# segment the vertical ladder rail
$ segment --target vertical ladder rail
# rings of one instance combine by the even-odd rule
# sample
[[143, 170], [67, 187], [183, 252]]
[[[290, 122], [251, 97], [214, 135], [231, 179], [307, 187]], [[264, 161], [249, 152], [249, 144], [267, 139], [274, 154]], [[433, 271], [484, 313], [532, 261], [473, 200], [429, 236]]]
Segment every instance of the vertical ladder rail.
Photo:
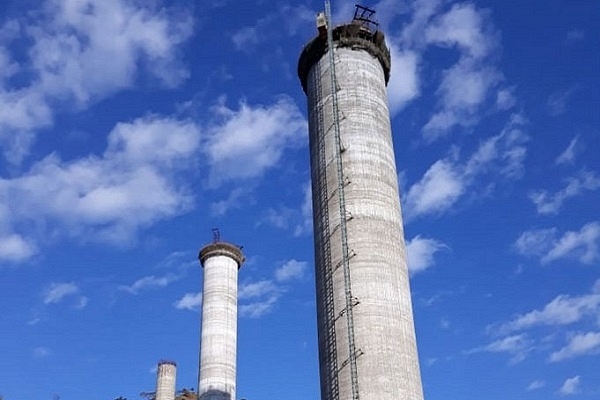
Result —
[[346, 219], [346, 209], [344, 189], [344, 177], [342, 160], [341, 155], [342, 150], [341, 141], [339, 112], [337, 100], [337, 82], [335, 70], [335, 64], [333, 40], [333, 29], [331, 17], [331, 8], [329, 0], [325, 0], [325, 13], [328, 26], [327, 33], [328, 57], [330, 72], [331, 90], [334, 136], [335, 141], [334, 152], [336, 166], [337, 182], [337, 192], [339, 204], [340, 229], [342, 252], [342, 263], [344, 279], [345, 311], [348, 341], [348, 363], [350, 368], [350, 372], [352, 395], [352, 400], [359, 400], [358, 379], [357, 363], [356, 361], [357, 355], [354, 332], [353, 303], [353, 298], [351, 288], [351, 283], [349, 259], [348, 238]]
[[315, 90], [320, 101], [315, 108], [318, 129], [322, 131], [316, 135], [316, 144], [318, 159], [316, 174], [316, 178], [319, 189], [314, 191], [317, 195], [318, 207], [315, 207], [316, 220], [320, 226], [316, 231], [321, 233], [318, 239], [321, 243], [322, 253], [318, 254], [317, 271], [317, 277], [322, 286], [322, 290], [318, 294], [321, 298], [320, 302], [323, 306], [322, 317], [326, 329], [321, 339], [324, 347], [319, 357], [323, 359], [321, 363], [323, 377], [327, 391], [323, 396], [323, 400], [339, 400], [339, 389], [335, 324], [336, 314], [334, 302], [333, 271], [331, 260], [331, 242], [329, 214], [329, 193], [327, 181], [327, 166], [324, 113], [324, 100], [322, 94], [322, 81], [320, 71], [315, 71]]

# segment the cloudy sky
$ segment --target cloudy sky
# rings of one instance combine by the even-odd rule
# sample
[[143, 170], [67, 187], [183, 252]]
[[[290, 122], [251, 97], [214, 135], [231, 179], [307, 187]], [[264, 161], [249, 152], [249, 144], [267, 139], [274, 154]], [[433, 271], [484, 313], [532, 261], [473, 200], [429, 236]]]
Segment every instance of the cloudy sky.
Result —
[[[0, 15], [0, 391], [6, 400], [134, 399], [155, 386], [155, 364], [162, 357], [178, 361], [178, 388], [196, 387], [201, 273], [197, 260], [198, 248], [212, 240], [212, 229], [218, 226], [224, 239], [244, 246], [247, 262], [240, 272], [238, 394], [248, 399], [318, 399], [314, 274], [305, 98], [296, 76], [296, 62], [303, 45], [315, 34], [314, 14], [324, 8], [320, 1], [255, 1], [3, 0]], [[392, 75], [388, 89], [410, 265], [415, 319], [426, 400], [596, 399], [600, 397], [600, 72], [600, 3], [596, 0], [501, 1], [382, 0], [363, 3], [376, 9], [392, 54]], [[333, 10], [337, 23], [351, 19], [355, 1], [334, 1]]]

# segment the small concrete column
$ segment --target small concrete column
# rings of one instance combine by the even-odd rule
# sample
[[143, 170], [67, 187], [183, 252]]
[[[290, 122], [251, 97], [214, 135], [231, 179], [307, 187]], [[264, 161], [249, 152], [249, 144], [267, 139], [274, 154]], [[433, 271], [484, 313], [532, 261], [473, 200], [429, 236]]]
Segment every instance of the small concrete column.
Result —
[[204, 271], [202, 299], [200, 362], [198, 390], [199, 400], [236, 400], [236, 361], [237, 339], [237, 304], [238, 270], [244, 261], [244, 257], [239, 247], [229, 243], [219, 241], [207, 245], [200, 250], [199, 259]]
[[156, 393], [155, 400], [174, 400], [175, 396], [176, 388], [176, 363], [171, 361], [163, 361], [158, 362], [157, 374]]

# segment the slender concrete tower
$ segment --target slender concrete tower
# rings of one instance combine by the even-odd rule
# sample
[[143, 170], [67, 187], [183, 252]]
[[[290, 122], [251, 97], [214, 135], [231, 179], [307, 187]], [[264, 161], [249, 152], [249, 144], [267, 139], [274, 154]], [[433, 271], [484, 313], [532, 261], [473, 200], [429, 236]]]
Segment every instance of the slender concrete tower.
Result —
[[201, 327], [200, 362], [198, 390], [199, 400], [236, 400], [236, 361], [237, 339], [237, 304], [238, 270], [244, 261], [244, 257], [239, 247], [232, 244], [220, 241], [217, 234], [214, 242], [203, 247], [199, 254], [199, 260], [204, 269]]
[[[316, 269], [319, 357], [322, 400], [422, 400], [423, 396], [413, 318], [397, 177], [386, 91], [390, 70], [390, 55], [382, 34], [371, 20], [372, 10], [358, 6], [352, 23], [330, 28], [323, 13], [317, 16], [318, 36], [306, 45], [299, 59], [298, 74], [308, 100], [309, 131]], [[325, 15], [330, 15], [328, 1]]]
[[158, 363], [157, 374], [156, 392], [155, 399], [158, 400], [174, 400], [176, 391], [176, 363], [171, 361], [162, 360]]

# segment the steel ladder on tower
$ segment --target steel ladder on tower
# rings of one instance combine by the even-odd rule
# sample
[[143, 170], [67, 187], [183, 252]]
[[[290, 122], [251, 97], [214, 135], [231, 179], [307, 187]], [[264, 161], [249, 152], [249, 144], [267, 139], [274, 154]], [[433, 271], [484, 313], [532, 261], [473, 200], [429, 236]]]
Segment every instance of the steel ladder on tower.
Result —
[[316, 154], [319, 156], [315, 171], [318, 188], [314, 191], [318, 205], [314, 210], [317, 236], [317, 241], [321, 241], [320, 250], [317, 254], [317, 279], [322, 285], [317, 295], [323, 308], [322, 322], [326, 328], [320, 339], [324, 343], [319, 356], [324, 389], [323, 400], [339, 400], [339, 394], [336, 337], [335, 325], [336, 315], [334, 304], [333, 271], [331, 263], [331, 240], [329, 214], [329, 193], [327, 181], [327, 162], [326, 151], [324, 111], [325, 100], [322, 95], [322, 82], [320, 70], [314, 70], [315, 89], [314, 95], [318, 101], [314, 110], [316, 114], [317, 130], [315, 137]]
[[[332, 123], [334, 138], [334, 152], [337, 186], [336, 190], [338, 198], [339, 209], [341, 257], [341, 266], [343, 271], [345, 307], [339, 315], [345, 315], [348, 344], [348, 357], [342, 364], [338, 372], [347, 365], [350, 369], [352, 400], [359, 400], [358, 372], [357, 367], [357, 358], [360, 353], [357, 349], [355, 341], [353, 308], [357, 303], [352, 294], [350, 270], [350, 253], [348, 243], [347, 218], [348, 214], [345, 201], [345, 184], [346, 180], [344, 176], [342, 154], [343, 150], [341, 141], [340, 122], [337, 93], [338, 89], [335, 67], [335, 61], [333, 37], [333, 31], [330, 1], [325, 0], [325, 14], [328, 26], [327, 33], [327, 52], [330, 76], [330, 90], [332, 113]], [[333, 274], [331, 260], [329, 266], [330, 273]], [[338, 400], [340, 390], [334, 399]], [[324, 132], [324, 136], [328, 133]]]

